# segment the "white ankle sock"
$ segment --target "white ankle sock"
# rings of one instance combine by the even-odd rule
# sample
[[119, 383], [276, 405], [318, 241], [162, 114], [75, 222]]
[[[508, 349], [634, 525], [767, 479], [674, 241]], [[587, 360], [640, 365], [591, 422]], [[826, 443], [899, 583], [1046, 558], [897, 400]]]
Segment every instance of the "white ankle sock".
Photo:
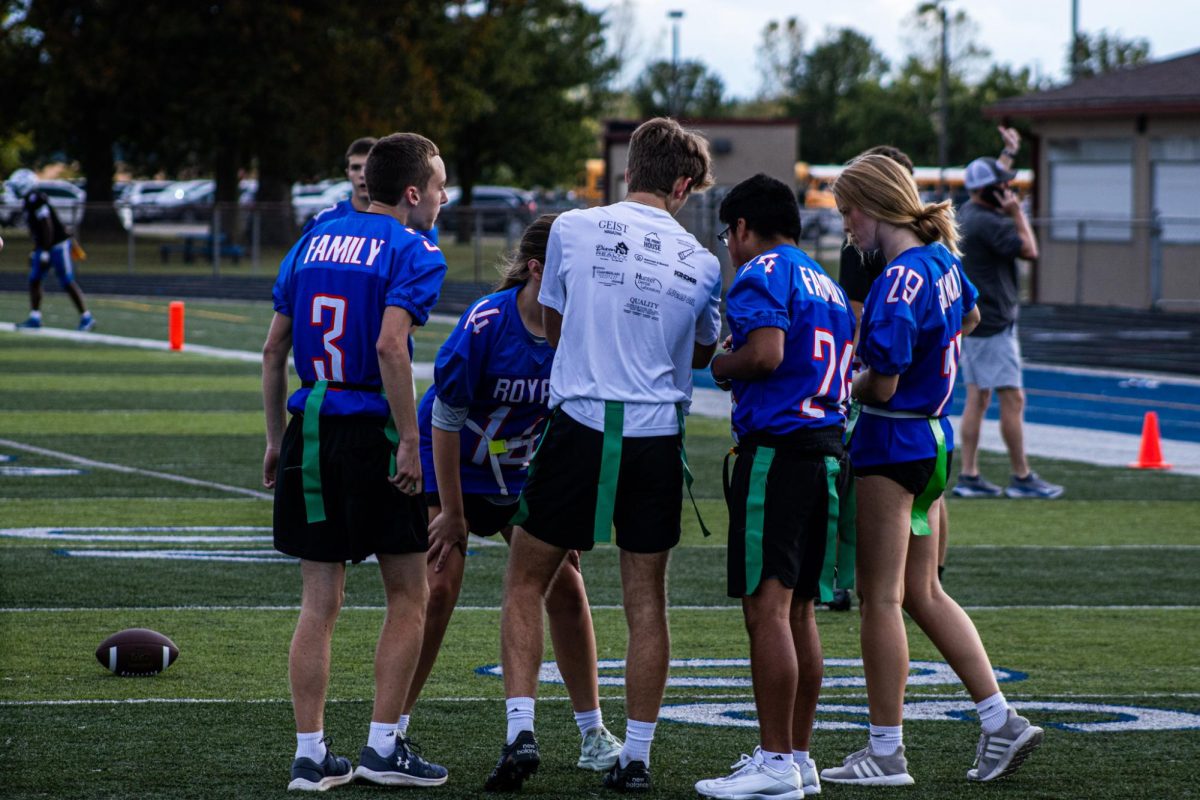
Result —
[[642, 761], [648, 768], [650, 761], [650, 749], [656, 726], [656, 722], [644, 722], [628, 719], [625, 741], [619, 757], [621, 766], [626, 766], [633, 761]]
[[790, 750], [785, 753], [760, 750], [761, 755], [764, 763], [768, 768], [778, 772], [790, 771], [793, 767], [793, 755]]
[[31, 310], [29, 313], [29, 319], [34, 320], [40, 321], [42, 317], [42, 313], [38, 310]]
[[595, 710], [574, 713], [574, 717], [580, 732], [581, 737], [586, 736], [587, 732], [602, 725], [602, 711], [598, 706]]
[[396, 726], [397, 732], [401, 735], [405, 735], [409, 726], [411, 718], [411, 715], [406, 714], [401, 716]]
[[1007, 719], [1009, 706], [1002, 692], [998, 692], [976, 704], [983, 731], [989, 734], [994, 733], [1004, 726]]
[[370, 724], [369, 735], [367, 744], [382, 757], [386, 758], [395, 752], [395, 745], [396, 727], [394, 723], [372, 721]]
[[871, 723], [869, 727], [870, 741], [870, 749], [873, 754], [883, 756], [893, 755], [903, 743], [902, 734], [903, 726], [878, 726]]
[[804, 764], [809, 759], [810, 755], [809, 751], [792, 750], [794, 763]]
[[323, 729], [315, 732], [305, 733], [297, 733], [297, 746], [295, 758], [308, 758], [319, 764], [324, 760], [327, 750], [323, 740], [324, 736]]
[[535, 699], [531, 697], [514, 697], [506, 699], [507, 731], [507, 743], [511, 744], [521, 731], [534, 731]]

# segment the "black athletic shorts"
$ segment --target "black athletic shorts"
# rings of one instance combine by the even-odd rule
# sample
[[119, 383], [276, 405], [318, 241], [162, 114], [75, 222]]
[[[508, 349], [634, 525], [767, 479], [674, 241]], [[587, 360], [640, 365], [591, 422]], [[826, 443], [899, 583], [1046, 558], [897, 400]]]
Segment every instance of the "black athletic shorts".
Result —
[[[594, 545], [594, 520], [601, 463], [603, 434], [575, 421], [567, 414], [556, 409], [532, 462], [520, 500], [525, 516], [518, 525], [541, 541], [566, 549], [591, 550]], [[679, 543], [683, 482], [680, 435], [623, 438], [613, 519], [616, 531], [614, 543], [622, 549], [640, 553], [660, 553], [670, 549]]]
[[[729, 518], [729, 536], [727, 552], [727, 594], [736, 598], [753, 594], [765, 579], [774, 578], [800, 598], [817, 598], [820, 593], [819, 586], [828, 540], [837, 534], [836, 527], [830, 531], [831, 490], [836, 503], [837, 475], [831, 481], [825, 453], [819, 448], [774, 447], [774, 456], [766, 476], [766, 485], [757, 487], [763, 494], [763, 520], [760, 546], [747, 536], [747, 499], [755, 488], [751, 483], [754, 461], [765, 457], [764, 450], [744, 438], [739, 446], [726, 496]], [[837, 469], [839, 476], [846, 460], [840, 458], [840, 429], [827, 447], [829, 460], [840, 462]]]
[[387, 481], [393, 449], [385, 434], [383, 418], [324, 416], [320, 422], [321, 479], [326, 521], [308, 524], [302, 484], [303, 416], [294, 415], [286, 430], [282, 444], [277, 477], [274, 508], [274, 545], [278, 551], [302, 559], [324, 562], [361, 561], [373, 554], [397, 554], [423, 552], [428, 549], [426, 510], [424, 496], [407, 496]]
[[[936, 464], [936, 457], [911, 461], [874, 465], [865, 467], [853, 466], [856, 479], [871, 476], [881, 476], [891, 479], [915, 497], [919, 497], [924, 491], [933, 475]], [[951, 474], [953, 451], [947, 451], [946, 476]]]
[[[503, 503], [497, 502], [487, 495], [477, 494], [463, 494], [463, 506], [468, 525], [468, 531], [479, 536], [490, 536], [500, 532], [509, 526], [518, 509], [517, 497], [511, 498], [511, 502]], [[427, 504], [430, 508], [441, 507], [440, 495], [434, 491], [425, 494]]]

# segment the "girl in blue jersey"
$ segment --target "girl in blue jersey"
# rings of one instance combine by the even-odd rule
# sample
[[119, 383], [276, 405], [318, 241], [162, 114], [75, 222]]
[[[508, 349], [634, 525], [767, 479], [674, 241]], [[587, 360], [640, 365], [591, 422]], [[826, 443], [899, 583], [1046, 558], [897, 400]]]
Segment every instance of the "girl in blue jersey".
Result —
[[887, 262], [883, 275], [872, 284], [864, 309], [858, 349], [865, 368], [854, 379], [852, 396], [863, 405], [849, 442], [857, 489], [857, 583], [862, 619], [860, 634], [869, 703], [870, 745], [846, 758], [843, 766], [822, 771], [821, 777], [829, 782], [874, 785], [911, 785], [902, 740], [903, 698], [910, 663], [902, 609], [920, 626], [962, 680], [977, 706], [983, 728], [974, 767], [966, 773], [969, 780], [988, 781], [1013, 772], [1040, 742], [1043, 732], [1009, 707], [996, 682], [987, 654], [971, 619], [942, 589], [937, 577], [937, 530], [953, 434], [947, 418], [962, 339], [979, 321], [975, 289], [966, 278], [957, 255], [957, 235], [951, 203], [922, 204], [911, 176], [891, 158], [868, 154], [849, 163], [833, 188], [851, 242], [861, 250], [881, 249]]
[[[462, 585], [468, 531], [484, 537], [499, 533], [508, 540], [530, 461], [548, 421], [549, 380], [554, 351], [544, 337], [538, 295], [549, 233], [556, 215], [543, 215], [530, 225], [505, 268], [497, 291], [476, 301], [463, 316], [437, 354], [434, 385], [425, 393], [418, 411], [422, 463], [429, 514], [428, 582], [430, 590], [422, 649], [400, 727], [407, 727], [409, 714], [435, 662]], [[623, 744], [605, 729], [599, 707], [596, 650], [589, 605], [576, 551], [563, 564], [547, 595], [546, 604], [557, 662], [569, 694], [583, 741], [578, 766], [599, 771], [611, 768]]]

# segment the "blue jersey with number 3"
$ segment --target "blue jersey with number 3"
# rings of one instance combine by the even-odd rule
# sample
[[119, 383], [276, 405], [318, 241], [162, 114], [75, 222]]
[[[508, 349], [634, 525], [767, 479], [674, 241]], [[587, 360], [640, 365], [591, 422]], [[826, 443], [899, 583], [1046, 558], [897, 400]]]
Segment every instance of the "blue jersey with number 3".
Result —
[[[881, 375], [899, 375], [896, 392], [881, 409], [940, 418], [948, 449], [953, 449], [953, 431], [945, 416], [949, 413], [961, 347], [963, 315], [974, 308], [979, 294], [964, 274], [960, 261], [939, 242], [905, 251], [887, 265], [882, 275], [874, 281], [864, 307], [859, 349], [863, 364]], [[864, 466], [917, 460], [936, 456], [937, 447], [926, 420], [886, 417], [865, 413], [860, 416], [851, 441], [851, 456], [855, 463]]]
[[[435, 385], [423, 396], [418, 412], [422, 466], [426, 491], [437, 492], [432, 449], [432, 408], [435, 397], [450, 406], [469, 409], [466, 426], [460, 431], [460, 483], [464, 494], [520, 494], [529, 464], [548, 419], [549, 382], [555, 350], [543, 339], [534, 339], [522, 322], [516, 299], [520, 286], [483, 297], [466, 311], [439, 351], [435, 366]], [[504, 483], [498, 481], [490, 454], [494, 454]]]
[[765, 327], [780, 328], [785, 334], [783, 362], [769, 375], [759, 380], [733, 381], [733, 403], [732, 423], [735, 438], [751, 432], [785, 435], [808, 429], [844, 425], [848, 388], [847, 380], [853, 351], [855, 320], [844, 291], [810, 258], [795, 246], [781, 246], [759, 255], [740, 268], [727, 294], [726, 311], [735, 351], [744, 345], [751, 331]]
[[[293, 319], [292, 339], [295, 368], [302, 381], [329, 380], [364, 388], [328, 390], [322, 406], [322, 415], [389, 415], [386, 399], [374, 387], [383, 387], [376, 348], [385, 309], [390, 305], [407, 310], [416, 326], [424, 324], [437, 301], [446, 267], [442, 251], [417, 232], [382, 214], [353, 213], [318, 225], [300, 239], [284, 259], [273, 292], [275, 310]], [[301, 414], [310, 389], [302, 388], [289, 397], [288, 411]]]

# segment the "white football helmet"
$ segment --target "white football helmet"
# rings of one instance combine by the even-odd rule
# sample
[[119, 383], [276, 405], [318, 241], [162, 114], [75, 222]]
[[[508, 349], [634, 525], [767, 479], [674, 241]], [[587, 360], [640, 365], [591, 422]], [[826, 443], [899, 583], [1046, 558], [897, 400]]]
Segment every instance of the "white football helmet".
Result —
[[14, 171], [10, 176], [8, 180], [9, 185], [18, 196], [23, 197], [34, 187], [38, 179], [36, 173], [27, 168], [21, 168]]

